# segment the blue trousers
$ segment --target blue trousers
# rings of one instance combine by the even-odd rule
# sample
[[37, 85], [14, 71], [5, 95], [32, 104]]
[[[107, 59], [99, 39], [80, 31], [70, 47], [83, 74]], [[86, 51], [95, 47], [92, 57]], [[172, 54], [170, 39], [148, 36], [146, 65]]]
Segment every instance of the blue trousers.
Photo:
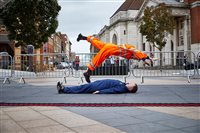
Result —
[[102, 80], [98, 80], [94, 82], [88, 84], [84, 84], [79, 86], [64, 87], [64, 93], [92, 93], [96, 91], [99, 91], [99, 94], [112, 94], [121, 93], [125, 93], [129, 92], [128, 87], [127, 89], [126, 84], [118, 80], [106, 79]]

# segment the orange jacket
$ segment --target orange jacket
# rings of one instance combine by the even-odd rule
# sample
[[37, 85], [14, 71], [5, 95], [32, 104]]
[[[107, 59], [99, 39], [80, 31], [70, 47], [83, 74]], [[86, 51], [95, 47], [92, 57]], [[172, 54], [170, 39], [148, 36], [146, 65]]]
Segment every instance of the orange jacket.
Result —
[[91, 43], [94, 46], [100, 50], [92, 60], [92, 61], [89, 65], [88, 63], [88, 68], [91, 70], [93, 70], [101, 64], [107, 58], [112, 55], [119, 56], [123, 57], [127, 59], [134, 59], [141, 60], [147, 58], [147, 54], [140, 51], [135, 48], [135, 46], [128, 44], [122, 44], [118, 46], [118, 45], [110, 43], [106, 43], [102, 42], [96, 38], [92, 37], [93, 36], [88, 36], [87, 39], [87, 41]]

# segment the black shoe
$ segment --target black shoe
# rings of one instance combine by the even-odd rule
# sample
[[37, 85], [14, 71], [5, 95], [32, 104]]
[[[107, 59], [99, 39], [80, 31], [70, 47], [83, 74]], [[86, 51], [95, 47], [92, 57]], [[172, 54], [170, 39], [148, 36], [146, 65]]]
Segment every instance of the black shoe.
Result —
[[82, 35], [81, 32], [78, 36], [77, 41], [80, 42], [78, 41], [82, 40]]
[[57, 84], [57, 89], [59, 94], [65, 93], [63, 91], [63, 87], [61, 83], [59, 81]]
[[81, 40], [87, 40], [87, 37], [84, 36], [80, 33], [78, 36], [77, 41], [79, 42]]
[[84, 76], [86, 81], [89, 83], [91, 82], [90, 79], [90, 74], [87, 72], [83, 73]]
[[153, 67], [153, 63], [151, 63], [151, 67]]

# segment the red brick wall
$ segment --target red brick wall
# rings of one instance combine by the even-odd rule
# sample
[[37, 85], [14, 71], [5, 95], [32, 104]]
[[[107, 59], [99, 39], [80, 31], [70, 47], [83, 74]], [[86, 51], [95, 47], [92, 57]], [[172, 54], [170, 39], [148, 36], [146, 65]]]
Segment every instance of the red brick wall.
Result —
[[188, 3], [192, 3], [200, 0], [184, 0], [184, 2], [188, 4]]
[[[192, 44], [196, 43], [200, 43], [200, 6], [195, 7], [191, 8], [191, 42]], [[196, 1], [198, 0], [194, 0], [192, 1]]]

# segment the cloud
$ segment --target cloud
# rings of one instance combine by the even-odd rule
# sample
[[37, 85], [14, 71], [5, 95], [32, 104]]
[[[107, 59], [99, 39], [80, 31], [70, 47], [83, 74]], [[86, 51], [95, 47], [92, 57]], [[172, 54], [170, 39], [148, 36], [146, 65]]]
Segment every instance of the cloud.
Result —
[[97, 3], [95, 2], [101, 3], [110, 2], [114, 3], [113, 2], [117, 3], [117, 2], [121, 3], [125, 1], [126, 0], [57, 0], [60, 2], [74, 2], [72, 3], [78, 2], [78, 3], [82, 2], [83, 3], [93, 2]]
[[[72, 51], [76, 52], [77, 53], [88, 53], [89, 51], [89, 45], [88, 43], [82, 47], [82, 45], [80, 49], [80, 43], [76, 42], [76, 38], [80, 32], [84, 35], [88, 35], [97, 34], [104, 26], [109, 24], [109, 19], [114, 13], [121, 5], [124, 1], [125, 0], [72, 0], [58, 0], [60, 7], [61, 5], [61, 10], [58, 17], [59, 25], [57, 31], [61, 31], [63, 33], [67, 34], [69, 38], [72, 43]], [[82, 41], [81, 44], [85, 43], [87, 43]]]

